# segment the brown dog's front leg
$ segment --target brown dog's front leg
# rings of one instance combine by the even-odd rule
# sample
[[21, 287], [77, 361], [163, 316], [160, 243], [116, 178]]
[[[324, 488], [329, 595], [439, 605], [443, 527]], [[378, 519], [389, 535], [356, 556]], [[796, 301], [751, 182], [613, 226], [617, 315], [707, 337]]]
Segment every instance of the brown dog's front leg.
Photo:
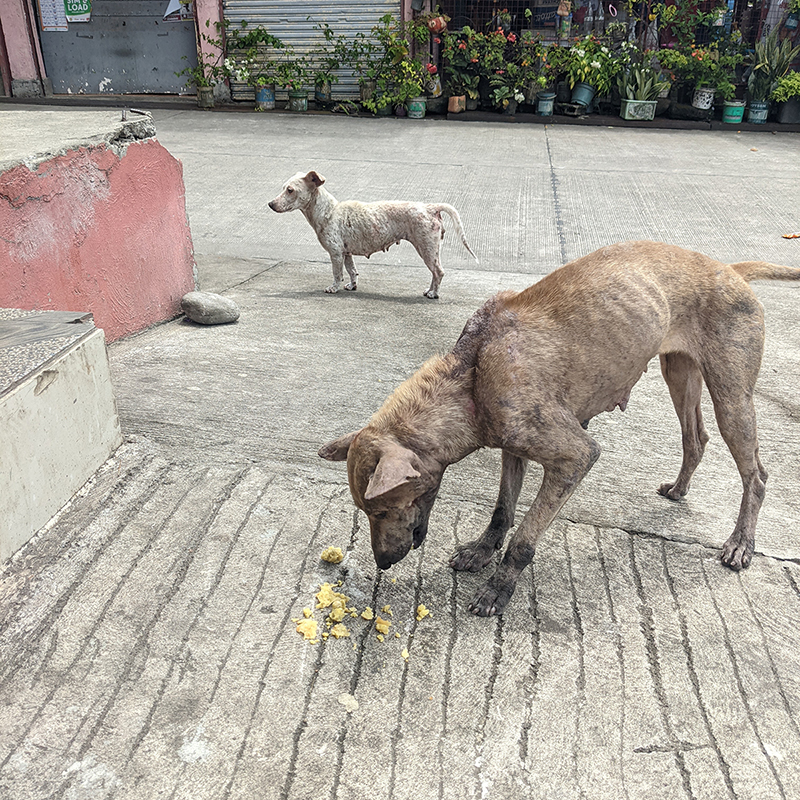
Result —
[[469, 607], [470, 611], [479, 616], [490, 616], [502, 613], [514, 592], [519, 576], [527, 565], [532, 561], [538, 539], [551, 522], [599, 456], [599, 446], [586, 434], [582, 452], [567, 460], [544, 466], [544, 475], [541, 487], [534, 502], [511, 539], [501, 562], [492, 578], [479, 589]]
[[493, 553], [501, 547], [506, 533], [513, 525], [516, 506], [527, 466], [527, 461], [504, 450], [502, 454], [502, 469], [500, 490], [490, 523], [481, 536], [458, 547], [448, 562], [454, 570], [476, 572], [484, 568], [491, 560]]
[[344, 257], [339, 254], [330, 253], [334, 282], [324, 290], [327, 293], [336, 293], [338, 290], [343, 278], [344, 261]]

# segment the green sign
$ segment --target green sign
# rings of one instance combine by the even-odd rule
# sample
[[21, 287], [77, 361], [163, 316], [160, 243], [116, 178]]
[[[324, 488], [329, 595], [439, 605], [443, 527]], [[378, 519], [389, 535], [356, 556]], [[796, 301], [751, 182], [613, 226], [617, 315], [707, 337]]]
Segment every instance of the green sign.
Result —
[[65, 11], [68, 22], [89, 22], [91, 14], [91, 0], [64, 0]]

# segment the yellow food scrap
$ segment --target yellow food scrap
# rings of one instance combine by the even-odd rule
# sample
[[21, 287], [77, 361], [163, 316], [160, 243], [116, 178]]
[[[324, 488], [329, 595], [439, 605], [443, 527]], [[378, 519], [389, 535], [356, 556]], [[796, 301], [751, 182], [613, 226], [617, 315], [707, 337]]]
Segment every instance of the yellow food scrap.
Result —
[[296, 630], [307, 640], [314, 640], [317, 635], [317, 624], [316, 620], [308, 618], [304, 619], [299, 619], [292, 619], [296, 624]]
[[321, 559], [327, 562], [334, 564], [340, 563], [344, 557], [342, 550], [337, 547], [327, 547], [321, 554]]
[[366, 607], [364, 611], [361, 614], [361, 618], [368, 621], [373, 619], [374, 615], [371, 607]]
[[330, 634], [337, 639], [341, 638], [345, 638], [350, 636], [350, 631], [343, 624], [339, 623], [331, 627]]
[[386, 604], [382, 609], [382, 613], [389, 615], [389, 616], [393, 616], [390, 605]]
[[303, 617], [307, 619], [311, 617], [313, 613], [311, 609], [307, 607], [303, 609]]
[[396, 632], [395, 634], [395, 638], [400, 639], [401, 637], [399, 633], [400, 632]]
[[383, 635], [379, 633], [377, 636], [377, 640], [381, 642], [385, 641], [384, 640], [384, 636]]
[[431, 613], [429, 609], [428, 610], [424, 604], [420, 604], [417, 608], [416, 616], [416, 620], [420, 621]]
[[345, 608], [335, 606], [329, 615], [329, 620], [332, 620], [334, 622], [340, 622], [344, 619], [345, 613]]
[[389, 627], [391, 626], [391, 622], [387, 620], [382, 619], [381, 617], [377, 617], [375, 625], [376, 628], [380, 633], [385, 635], [389, 633]]
[[401, 653], [401, 657], [407, 661], [409, 657], [409, 653], [407, 649], [408, 648], [404, 648]]
[[337, 601], [337, 606], [341, 607], [345, 607], [349, 598], [342, 593], [334, 591], [333, 585], [329, 583], [324, 583], [320, 588], [319, 592], [315, 595], [317, 599], [317, 603], [316, 608], [324, 608], [332, 606]]

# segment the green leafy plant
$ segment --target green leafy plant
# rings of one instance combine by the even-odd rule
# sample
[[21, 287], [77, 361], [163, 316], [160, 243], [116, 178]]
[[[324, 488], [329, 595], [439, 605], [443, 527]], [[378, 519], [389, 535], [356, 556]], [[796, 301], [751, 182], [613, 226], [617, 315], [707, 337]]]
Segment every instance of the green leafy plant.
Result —
[[493, 104], [499, 108], [506, 108], [511, 100], [521, 102], [525, 99], [524, 88], [528, 79], [528, 75], [525, 69], [517, 64], [510, 62], [505, 65], [503, 69], [499, 69], [489, 79], [492, 89], [491, 96]]
[[[231, 76], [229, 69], [225, 63], [225, 52], [223, 38], [224, 23], [215, 22], [214, 26], [218, 35], [213, 36], [199, 30], [199, 41], [197, 51], [197, 66], [188, 66], [174, 74], [179, 77], [187, 76], [186, 86], [207, 87], [212, 87]], [[210, 20], [206, 19], [205, 28], [210, 29], [211, 25]], [[208, 50], [203, 50], [203, 44], [207, 45]], [[182, 56], [185, 61], [187, 56]]]
[[645, 63], [646, 64], [632, 66], [625, 72], [617, 75], [617, 86], [623, 99], [642, 101], [649, 101], [656, 100], [663, 90], [667, 89], [670, 85], [670, 81], [664, 80], [660, 71]]
[[793, 46], [790, 40], [785, 39], [779, 43], [778, 38], [779, 29], [775, 27], [764, 40], [756, 43], [754, 53], [750, 62], [750, 72], [748, 80], [748, 94], [752, 100], [761, 101], [767, 100], [771, 94], [779, 78], [783, 77], [788, 71], [792, 62], [800, 52], [800, 45]]
[[338, 72], [347, 56], [347, 46], [345, 38], [341, 36], [337, 37], [326, 21], [314, 25], [314, 30], [318, 31], [320, 35], [314, 47], [310, 50], [308, 58], [315, 86], [320, 87], [326, 84], [331, 85], [339, 82]]
[[771, 98], [779, 102], [785, 102], [796, 97], [800, 97], [800, 72], [796, 71], [791, 71], [777, 79], [775, 86], [771, 94]]
[[719, 15], [727, 10], [726, 6], [722, 5], [709, 11], [699, 11], [697, 0], [674, 0], [669, 4], [662, 2], [656, 3], [650, 6], [650, 14], [652, 19], [657, 19], [659, 29], [665, 30], [676, 38], [675, 44], [678, 49], [687, 50], [695, 44], [695, 32], [698, 27], [703, 26], [714, 28], [714, 22], [718, 19]]
[[277, 86], [291, 92], [300, 91], [309, 86], [313, 78], [313, 74], [306, 59], [302, 56], [295, 53], [291, 45], [287, 45], [284, 50], [284, 58], [275, 64], [274, 79]]
[[275, 76], [277, 64], [285, 47], [282, 41], [268, 32], [263, 26], [249, 29], [246, 21], [242, 20], [240, 28], [229, 32], [227, 46], [230, 56], [224, 62], [231, 77], [249, 84], [257, 88], [276, 83]]
[[613, 80], [624, 65], [614, 54], [609, 47], [596, 38], [592, 33], [575, 43], [569, 50], [569, 57], [566, 67], [566, 75], [571, 89], [579, 82], [585, 83], [594, 87], [598, 95], [602, 96], [609, 93]]
[[423, 87], [424, 76], [422, 67], [417, 60], [406, 57], [391, 66], [389, 70], [380, 73], [376, 81], [376, 91], [372, 97], [364, 101], [363, 106], [374, 113], [388, 106], [404, 105], [411, 99], [421, 95]]

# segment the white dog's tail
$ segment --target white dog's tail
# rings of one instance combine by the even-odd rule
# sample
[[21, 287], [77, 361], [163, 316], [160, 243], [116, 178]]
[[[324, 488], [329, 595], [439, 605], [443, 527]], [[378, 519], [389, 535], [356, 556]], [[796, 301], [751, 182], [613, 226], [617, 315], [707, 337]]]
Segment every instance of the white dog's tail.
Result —
[[452, 218], [463, 245], [478, 263], [477, 257], [468, 244], [459, 214], [456, 208], [448, 204], [441, 203], [439, 204], [429, 204], [436, 213], [445, 212]]
[[758, 280], [800, 280], [800, 269], [796, 268], [778, 265], [766, 262], [753, 261], [730, 264], [731, 268], [747, 281]]

